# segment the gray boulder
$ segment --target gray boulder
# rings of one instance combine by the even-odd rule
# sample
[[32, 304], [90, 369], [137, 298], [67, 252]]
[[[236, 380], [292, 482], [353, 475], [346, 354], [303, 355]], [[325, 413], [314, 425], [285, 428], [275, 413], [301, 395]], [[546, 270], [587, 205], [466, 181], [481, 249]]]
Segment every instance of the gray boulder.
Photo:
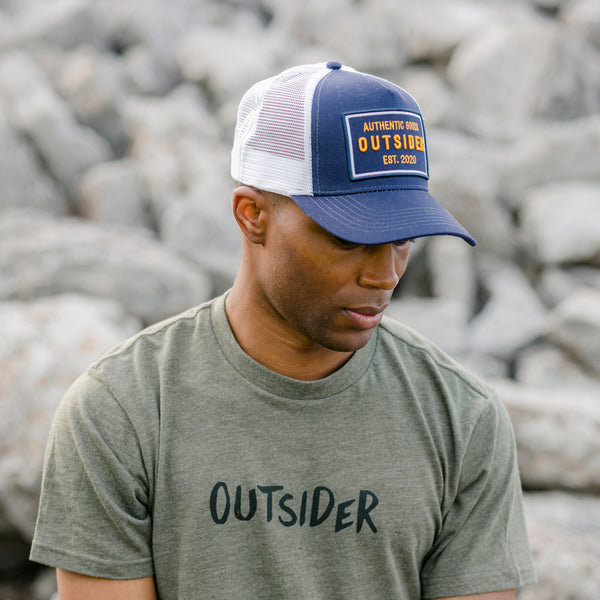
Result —
[[[283, 33], [285, 41], [282, 47], [289, 48], [289, 40], [296, 41], [297, 49], [292, 46], [293, 54], [286, 62], [291, 66], [299, 56], [303, 59], [299, 62], [305, 62], [307, 50], [312, 58], [306, 62], [320, 62], [330, 60], [338, 60], [357, 69], [369, 71], [376, 69], [397, 71], [408, 59], [405, 44], [405, 28], [394, 2], [377, 2], [370, 0], [357, 4], [352, 0], [332, 0], [325, 2], [318, 0], [306, 0], [302, 2], [289, 2], [285, 0], [267, 0], [274, 10], [274, 27]], [[317, 53], [309, 52], [316, 47]]]
[[467, 344], [469, 352], [490, 355], [509, 361], [517, 351], [548, 332], [547, 311], [527, 278], [521, 270], [513, 264], [487, 256], [479, 258], [479, 268], [482, 284], [488, 295], [487, 302], [469, 323]]
[[193, 262], [210, 276], [215, 294], [231, 287], [237, 271], [241, 254], [241, 234], [232, 213], [230, 200], [232, 185], [230, 180], [220, 186], [211, 187], [209, 178], [204, 186], [197, 186], [189, 196], [183, 197], [166, 209], [160, 222], [161, 238], [167, 247]]
[[9, 26], [9, 19], [5, 12], [4, 13], [4, 8], [0, 8], [0, 39], [5, 39], [3, 38], [7, 35], [6, 33]]
[[470, 1], [458, 0], [450, 3], [433, 0], [413, 0], [401, 2], [388, 0], [382, 3], [374, 1], [370, 3], [375, 6], [382, 4], [386, 7], [385, 17], [393, 24], [397, 32], [397, 37], [403, 40], [408, 57], [415, 62], [430, 62], [447, 61], [454, 51], [462, 42], [486, 27], [489, 23], [502, 17], [502, 11], [498, 11], [495, 7]]
[[[277, 60], [284, 42], [278, 34], [259, 28], [239, 31], [231, 27], [210, 27], [204, 26], [187, 34], [179, 44], [176, 55], [177, 65], [185, 80], [196, 83], [201, 83], [209, 89], [218, 103], [222, 104], [233, 97], [239, 99], [250, 85], [273, 74], [279, 65]], [[248, 52], [250, 46], [252, 51]]]
[[70, 194], [74, 195], [82, 174], [90, 167], [95, 164], [108, 161], [113, 154], [107, 141], [90, 128], [82, 126], [77, 122], [70, 108], [53, 90], [44, 74], [26, 54], [16, 52], [6, 55], [0, 62], [0, 90], [5, 96], [11, 120], [16, 127], [31, 139], [51, 174]]
[[117, 302], [72, 295], [66, 295], [26, 302], [0, 302], [0, 405], [0, 513], [7, 523], [26, 540], [32, 540], [39, 495], [44, 449], [54, 411], [67, 388], [86, 367], [112, 346], [140, 329], [142, 323], [126, 314]]
[[600, 290], [588, 288], [581, 288], [559, 304], [552, 312], [550, 322], [552, 339], [562, 346], [585, 365], [600, 376]]
[[409, 92], [418, 102], [426, 121], [428, 131], [433, 128], [452, 130], [459, 123], [458, 114], [460, 107], [457, 103], [455, 94], [446, 81], [436, 69], [426, 65], [407, 66], [394, 79], [398, 84]]
[[599, 171], [598, 162], [598, 149], [600, 145], [600, 113], [563, 123], [538, 123], [527, 129], [527, 135], [521, 136], [507, 147], [495, 163], [501, 196], [511, 208], [518, 210], [522, 204], [525, 193], [533, 187], [538, 187], [547, 183], [565, 180], [597, 180]]
[[109, 227], [73, 218], [51, 219], [39, 214], [17, 211], [10, 211], [0, 216], [0, 299], [9, 300], [26, 299], [71, 292], [118, 300], [128, 313], [137, 317], [145, 323], [152, 323], [204, 301], [211, 295], [210, 283], [202, 271], [162, 245], [154, 238], [138, 229]]
[[147, 95], [156, 95], [160, 96], [166, 94], [180, 82], [179, 72], [175, 68], [172, 61], [168, 60], [161, 54], [152, 50], [149, 46], [140, 43], [133, 46], [127, 50], [123, 62], [124, 73], [127, 78], [128, 85], [136, 93]]
[[171, 0], [167, 3], [160, 0], [94, 0], [90, 3], [93, 8], [99, 28], [106, 37], [113, 48], [124, 53], [135, 45], [142, 44], [158, 55], [162, 55], [164, 61], [173, 67], [173, 52], [178, 42], [188, 29], [198, 22], [207, 22], [211, 2], [192, 0]]
[[536, 289], [547, 306], [554, 307], [561, 302], [565, 300], [580, 288], [588, 288], [595, 289], [600, 291], [600, 269], [592, 266], [566, 266], [563, 265], [544, 268], [536, 283]]
[[561, 490], [595, 493], [600, 487], [600, 387], [593, 389], [586, 387], [549, 390], [518, 385], [507, 380], [497, 380], [494, 384], [511, 417], [516, 435], [520, 471], [524, 487], [530, 489]]
[[520, 212], [523, 238], [537, 261], [543, 264], [572, 263], [590, 262], [594, 259], [600, 260], [600, 183], [571, 180], [553, 183], [533, 189], [525, 196]]
[[224, 160], [229, 156], [220, 138], [219, 124], [210, 113], [207, 101], [196, 87], [189, 83], [178, 86], [168, 96], [157, 98], [129, 97], [124, 104], [123, 113], [130, 140], [130, 156], [135, 159], [156, 220], [160, 223], [164, 212], [190, 190], [206, 174], [227, 172]]
[[456, 355], [465, 351], [466, 330], [468, 315], [466, 308], [461, 302], [450, 298], [408, 297], [393, 300], [387, 309], [385, 314], [424, 335], [450, 354]]
[[430, 164], [430, 176], [429, 187], [433, 196], [448, 209], [475, 238], [479, 245], [478, 250], [485, 250], [506, 258], [512, 257], [516, 251], [517, 239], [510, 215], [500, 200], [500, 183], [497, 171], [498, 158], [504, 152], [496, 144], [458, 132], [445, 129], [428, 129], [427, 136]]
[[596, 377], [578, 361], [558, 346], [546, 342], [531, 346], [518, 354], [515, 358], [514, 371], [515, 380], [519, 383], [534, 388], [552, 390], [560, 389], [564, 391], [586, 388], [588, 392], [595, 392], [600, 399], [600, 376]]
[[152, 218], [146, 198], [142, 180], [136, 162], [131, 159], [125, 159], [100, 164], [93, 167], [83, 176], [76, 201], [77, 213], [86, 218], [97, 222], [146, 228], [151, 230], [152, 224]]
[[600, 4], [595, 0], [572, 0], [564, 6], [559, 15], [562, 21], [567, 24], [574, 33], [593, 44], [596, 48], [600, 49]]
[[452, 56], [448, 68], [448, 78], [457, 91], [465, 116], [464, 122], [471, 132], [501, 139], [509, 139], [521, 130], [524, 122], [530, 117], [538, 90], [540, 73], [544, 68], [547, 56], [554, 41], [555, 32], [553, 27], [529, 16], [512, 23], [502, 19], [480, 30], [478, 34], [464, 39]]
[[519, 594], [519, 600], [594, 600], [600, 596], [600, 501], [595, 496], [570, 495], [558, 492], [551, 493], [526, 493], [524, 499], [524, 505], [531, 546], [538, 576], [539, 583], [525, 588]]
[[[127, 140], [126, 131], [120, 109], [123, 96], [127, 90], [125, 82], [126, 74], [123, 62], [112, 55], [85, 44], [61, 57], [56, 57], [53, 64], [49, 65], [39, 53], [35, 55], [37, 60], [48, 67], [49, 75], [58, 93], [65, 99], [79, 123], [91, 128], [108, 141], [116, 155], [126, 152]], [[44, 52], [48, 54], [46, 47]]]
[[475, 265], [476, 257], [476, 251], [461, 239], [453, 236], [436, 236], [427, 240], [425, 251], [427, 257], [431, 282], [431, 290], [434, 297], [453, 299], [460, 302], [470, 317], [474, 308], [474, 302], [477, 292], [477, 282]]
[[92, 3], [87, 0], [54, 0], [50, 2], [41, 2], [24, 9], [13, 20], [12, 25], [6, 36], [0, 44], [0, 50], [12, 47], [29, 47], [34, 44], [42, 42], [63, 48], [73, 48], [82, 44], [104, 45], [104, 40], [98, 25]]
[[23, 137], [19, 135], [4, 116], [0, 112], [0, 180], [2, 184], [2, 190], [0, 194], [0, 211], [13, 207], [19, 207], [28, 206], [46, 211], [51, 214], [61, 215], [66, 213], [68, 209], [68, 203], [39, 162], [32, 148]]
[[448, 68], [449, 79], [457, 90], [464, 112], [463, 125], [472, 132], [501, 139], [515, 139], [522, 136], [523, 131], [532, 119], [569, 120], [589, 115], [598, 110], [598, 85], [595, 79], [595, 53], [585, 41], [549, 21], [530, 17], [517, 21], [503, 20], [490, 27], [483, 28], [479, 35], [466, 38], [453, 55]]

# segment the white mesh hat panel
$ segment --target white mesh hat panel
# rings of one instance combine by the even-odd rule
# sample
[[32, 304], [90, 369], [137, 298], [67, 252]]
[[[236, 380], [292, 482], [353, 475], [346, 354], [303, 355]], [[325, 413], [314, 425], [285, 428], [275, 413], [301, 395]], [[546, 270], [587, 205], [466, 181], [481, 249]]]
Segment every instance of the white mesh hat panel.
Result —
[[238, 110], [238, 116], [232, 153], [231, 168], [232, 177], [239, 182], [284, 195], [312, 195], [311, 111], [314, 91], [318, 83], [329, 71], [324, 63], [293, 68], [254, 85], [243, 97]]

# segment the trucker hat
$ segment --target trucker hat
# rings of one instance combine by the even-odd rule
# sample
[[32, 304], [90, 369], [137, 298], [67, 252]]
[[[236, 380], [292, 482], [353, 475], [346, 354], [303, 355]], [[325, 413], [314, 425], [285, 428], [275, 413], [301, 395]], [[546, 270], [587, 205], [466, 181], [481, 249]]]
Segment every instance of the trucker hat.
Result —
[[435, 235], [455, 235], [474, 246], [476, 242], [448, 211], [431, 196], [428, 190], [429, 167], [423, 118], [417, 102], [402, 88], [384, 79], [364, 73], [334, 61], [294, 67], [253, 85], [243, 97], [239, 105], [231, 158], [231, 175], [237, 182], [292, 198], [307, 216], [334, 235], [348, 241], [363, 244], [376, 244]]

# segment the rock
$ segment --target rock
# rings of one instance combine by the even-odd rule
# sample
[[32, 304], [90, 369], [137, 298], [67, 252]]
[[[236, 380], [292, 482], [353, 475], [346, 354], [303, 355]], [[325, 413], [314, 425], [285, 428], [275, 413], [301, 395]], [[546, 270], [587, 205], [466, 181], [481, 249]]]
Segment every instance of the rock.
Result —
[[544, 269], [540, 275], [536, 283], [536, 288], [541, 297], [546, 305], [552, 308], [561, 302], [565, 300], [579, 288], [585, 287], [600, 290], [600, 269], [592, 267], [580, 266], [567, 267], [563, 266], [561, 268], [557, 267], [549, 267]]
[[460, 301], [444, 298], [410, 297], [411, 296], [393, 300], [387, 309], [385, 314], [410, 327], [429, 338], [447, 352], [454, 355], [459, 354], [465, 350], [466, 329], [468, 313], [466, 307]]
[[511, 207], [518, 210], [523, 200], [524, 193], [531, 188], [563, 180], [598, 180], [598, 162], [597, 149], [600, 145], [600, 113], [592, 116], [563, 123], [551, 123], [539, 124], [527, 128], [527, 133], [506, 148], [495, 163], [501, 197]]
[[0, 509], [15, 530], [21, 534], [24, 540], [31, 540], [37, 512], [44, 448], [54, 412], [60, 399], [70, 384], [89, 364], [112, 346], [141, 328], [141, 322], [128, 316], [116, 302], [68, 295], [41, 299], [30, 302], [0, 302], [0, 328], [3, 333], [0, 342], [0, 453]]
[[457, 113], [460, 109], [453, 92], [445, 81], [435, 69], [422, 66], [406, 66], [395, 79], [398, 84], [409, 92], [417, 100], [425, 119], [427, 128], [454, 128], [458, 122]]
[[600, 110], [600, 53], [577, 32], [566, 29], [558, 34], [556, 43], [549, 58], [549, 67], [543, 77], [541, 92], [536, 101], [534, 117], [548, 120], [567, 121], [595, 114]]
[[475, 256], [472, 248], [459, 238], [451, 236], [440, 236], [429, 239], [425, 248], [429, 264], [432, 293], [434, 297], [453, 299], [459, 302], [465, 309], [469, 317], [474, 307], [474, 301], [477, 291], [477, 286], [475, 268]]
[[12, 211], [0, 216], [0, 300], [25, 300], [37, 297], [71, 292], [118, 300], [128, 313], [140, 318], [145, 324], [152, 323], [200, 303], [211, 295], [210, 283], [202, 271], [162, 245], [154, 238], [138, 229], [103, 226], [78, 219], [49, 219], [37, 214]]
[[[180, 43], [176, 55], [177, 64], [185, 80], [205, 85], [219, 104], [233, 96], [239, 99], [250, 85], [275, 73], [282, 40], [277, 36], [261, 28], [240, 31], [227, 27], [209, 27], [205, 26], [186, 35]], [[248, 47], [252, 47], [252, 52], [248, 52]]]
[[78, 124], [68, 106], [54, 93], [41, 70], [25, 54], [13, 53], [4, 57], [0, 64], [0, 86], [7, 98], [12, 120], [15, 126], [30, 138], [43, 159], [53, 177], [66, 188], [71, 195], [75, 194], [78, 183], [84, 171], [96, 163], [108, 161], [111, 157], [111, 150], [106, 140], [92, 130]]
[[530, 0], [533, 5], [550, 14], [554, 14], [560, 10], [564, 6], [569, 4], [573, 0]]
[[[281, 32], [284, 40], [280, 48], [290, 48], [290, 41], [296, 41], [297, 47], [291, 47], [292, 52], [286, 51], [285, 58], [285, 66], [290, 66], [295, 63], [302, 64], [310, 56], [309, 62], [321, 62], [331, 60], [337, 60], [362, 71], [392, 70], [396, 72], [406, 61], [407, 57], [403, 33], [399, 28], [400, 21], [394, 3], [369, 0], [357, 4], [351, 0], [331, 0], [325, 3], [318, 0], [306, 0], [301, 3], [288, 2], [284, 0], [267, 0], [274, 17], [270, 29]], [[315, 47], [319, 50], [315, 53], [311, 52]], [[347, 43], [352, 38], [352, 44]]]
[[174, 65], [173, 60], [173, 53], [177, 43], [191, 26], [199, 22], [204, 22], [210, 3], [205, 1], [199, 2], [192, 0], [171, 0], [167, 3], [157, 0], [128, 0], [124, 2], [117, 0], [94, 0], [93, 4], [99, 27], [105, 34], [112, 48], [119, 53], [125, 54], [130, 47], [141, 44], [150, 48], [152, 52], [163, 56], [163, 60]]
[[583, 363], [600, 375], [600, 290], [581, 288], [558, 305], [551, 313], [551, 337], [575, 356]]
[[600, 377], [593, 377], [590, 373], [586, 373], [582, 364], [574, 360], [565, 352], [558, 347], [548, 343], [541, 343], [526, 349], [517, 355], [515, 362], [514, 375], [515, 380], [521, 384], [538, 389], [549, 389], [576, 390], [584, 387], [596, 392], [600, 396]]
[[232, 285], [238, 268], [241, 255], [241, 235], [232, 213], [230, 198], [232, 187], [231, 181], [219, 188], [197, 187], [190, 196], [181, 199], [165, 210], [160, 224], [161, 236], [166, 246], [197, 264], [210, 276], [215, 293], [223, 292]]
[[532, 110], [538, 88], [540, 73], [544, 70], [546, 58], [554, 41], [554, 28], [536, 19], [521, 19], [511, 24], [504, 19], [481, 29], [479, 33], [464, 39], [453, 54], [448, 67], [448, 75], [450, 82], [456, 89], [466, 117], [464, 123], [472, 132], [500, 138], [510, 138], [520, 131]]
[[539, 582], [520, 591], [518, 600], [594, 600], [600, 596], [600, 501], [597, 497], [565, 494], [558, 492], [552, 493], [526, 493], [524, 497], [524, 505], [530, 540]]
[[0, 45], [0, 50], [9, 47], [25, 47], [38, 42], [48, 43], [63, 48], [74, 48], [82, 44], [91, 44], [101, 47], [104, 43], [100, 30], [96, 21], [92, 3], [85, 0], [54, 0], [50, 2], [40, 3], [18, 14], [14, 19], [8, 35]]
[[519, 350], [548, 332], [547, 311], [530, 283], [520, 269], [510, 263], [486, 256], [479, 258], [479, 267], [483, 286], [489, 296], [481, 311], [469, 323], [467, 347], [470, 352], [488, 354], [508, 361]]
[[106, 141], [89, 128], [79, 126], [73, 118], [71, 113], [49, 93], [40, 91], [16, 107], [16, 123], [32, 140], [48, 166], [52, 175], [73, 195], [84, 172], [94, 164], [107, 161], [112, 157], [111, 149]]
[[574, 388], [554, 390], [540, 389], [517, 385], [513, 382], [496, 380], [494, 384], [510, 415], [514, 427], [517, 442], [519, 465], [523, 484], [526, 489], [562, 490], [595, 493], [600, 489], [600, 389]]
[[89, 46], [84, 46], [70, 53], [59, 62], [59, 70], [54, 74], [53, 81], [58, 92], [68, 103], [79, 123], [92, 128], [109, 142], [115, 154], [120, 155], [126, 151], [127, 141], [125, 128], [120, 110], [120, 106], [125, 88], [125, 71], [117, 58]]
[[222, 143], [218, 124], [210, 113], [206, 101], [197, 88], [189, 84], [182, 84], [164, 98], [148, 98], [132, 97], [127, 99], [123, 113], [131, 142], [130, 155], [137, 161], [146, 191], [158, 223], [162, 218], [163, 212], [190, 191], [207, 172], [211, 178], [214, 173], [228, 172], [223, 159], [228, 159], [228, 153]]
[[484, 354], [465, 351], [454, 357], [465, 367], [482, 378], [487, 381], [498, 379], [509, 379], [511, 376], [511, 372], [507, 362], [493, 356]]
[[128, 87], [136, 93], [155, 95], [165, 95], [181, 81], [174, 57], [177, 44], [190, 26], [199, 20], [203, 21], [206, 10], [206, 2], [192, 2], [188, 0], [172, 0], [167, 4], [158, 0], [129, 0], [125, 2], [116, 2], [112, 0], [97, 0], [94, 4], [101, 26], [115, 51], [120, 56]]
[[16, 15], [33, 7], [41, 3], [43, 0], [5, 0], [2, 5], [2, 9], [0, 10], [5, 11], [7, 16], [11, 16]]
[[567, 24], [572, 31], [583, 39], [587, 39], [591, 43], [597, 48], [600, 48], [600, 6], [596, 0], [574, 0], [565, 4], [559, 15], [562, 21]]
[[525, 197], [520, 211], [522, 236], [536, 259], [543, 264], [575, 263], [590, 262], [594, 259], [600, 264], [600, 184], [582, 181], [561, 181], [532, 189]]
[[465, 108], [463, 125], [470, 131], [501, 139], [515, 139], [522, 136], [523, 130], [531, 119], [539, 118], [568, 120], [589, 115], [598, 110], [597, 83], [585, 74], [589, 68], [595, 73], [593, 54], [586, 43], [553, 23], [531, 18], [519, 22], [501, 21], [493, 27], [482, 29], [480, 35], [468, 38], [456, 49], [448, 67], [448, 78], [457, 90], [462, 104]]
[[68, 203], [40, 165], [30, 145], [12, 127], [3, 114], [0, 114], [0, 181], [2, 181], [2, 190], [0, 196], [0, 211], [13, 207], [21, 207], [28, 206], [46, 211], [51, 214], [60, 215], [65, 214], [68, 209]]
[[0, 39], [5, 39], [8, 34], [7, 32], [9, 27], [9, 20], [7, 16], [4, 12], [4, 8], [0, 8]]
[[515, 254], [517, 240], [510, 215], [498, 200], [499, 192], [499, 185], [496, 166], [501, 149], [497, 145], [456, 132], [442, 129], [427, 130], [427, 141], [430, 164], [430, 174], [429, 189], [433, 196], [450, 211], [475, 238], [479, 245], [478, 250], [485, 250], [509, 259]]
[[76, 204], [77, 212], [82, 216], [97, 222], [117, 224], [152, 229], [152, 220], [149, 208], [146, 202], [141, 178], [136, 163], [131, 158], [100, 164], [90, 169], [83, 178], [80, 186]]
[[127, 50], [124, 59], [124, 69], [130, 85], [136, 93], [147, 95], [165, 95], [180, 83], [180, 78], [171, 61], [166, 61], [163, 56], [153, 51], [147, 46], [143, 44], [138, 44]]
[[[447, 61], [457, 46], [463, 41], [487, 26], [492, 21], [502, 16], [492, 7], [479, 3], [461, 0], [445, 3], [434, 0], [412, 0], [399, 3], [392, 0], [388, 0], [383, 3], [386, 8], [386, 16], [393, 24], [398, 36], [403, 40], [409, 59], [414, 62], [430, 62]], [[380, 2], [372, 2], [374, 6]], [[441, 22], [444, 26], [440, 27]]]

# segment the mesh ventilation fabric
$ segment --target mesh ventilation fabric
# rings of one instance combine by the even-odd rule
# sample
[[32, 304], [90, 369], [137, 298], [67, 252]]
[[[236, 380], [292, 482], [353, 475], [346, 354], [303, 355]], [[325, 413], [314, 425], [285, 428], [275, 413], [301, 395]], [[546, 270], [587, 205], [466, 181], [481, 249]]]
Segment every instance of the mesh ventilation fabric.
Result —
[[286, 195], [297, 194], [312, 194], [311, 110], [314, 91], [319, 80], [330, 71], [323, 64], [290, 69], [276, 76], [254, 85], [245, 95], [240, 104], [232, 154], [232, 176], [238, 181], [270, 191]]
[[261, 110], [256, 121], [254, 133], [248, 141], [248, 146], [270, 154], [301, 161], [306, 160], [307, 154], [304, 141], [306, 124], [305, 119], [305, 91], [306, 83], [305, 78], [294, 74], [290, 78], [283, 76], [276, 80], [263, 97]]

